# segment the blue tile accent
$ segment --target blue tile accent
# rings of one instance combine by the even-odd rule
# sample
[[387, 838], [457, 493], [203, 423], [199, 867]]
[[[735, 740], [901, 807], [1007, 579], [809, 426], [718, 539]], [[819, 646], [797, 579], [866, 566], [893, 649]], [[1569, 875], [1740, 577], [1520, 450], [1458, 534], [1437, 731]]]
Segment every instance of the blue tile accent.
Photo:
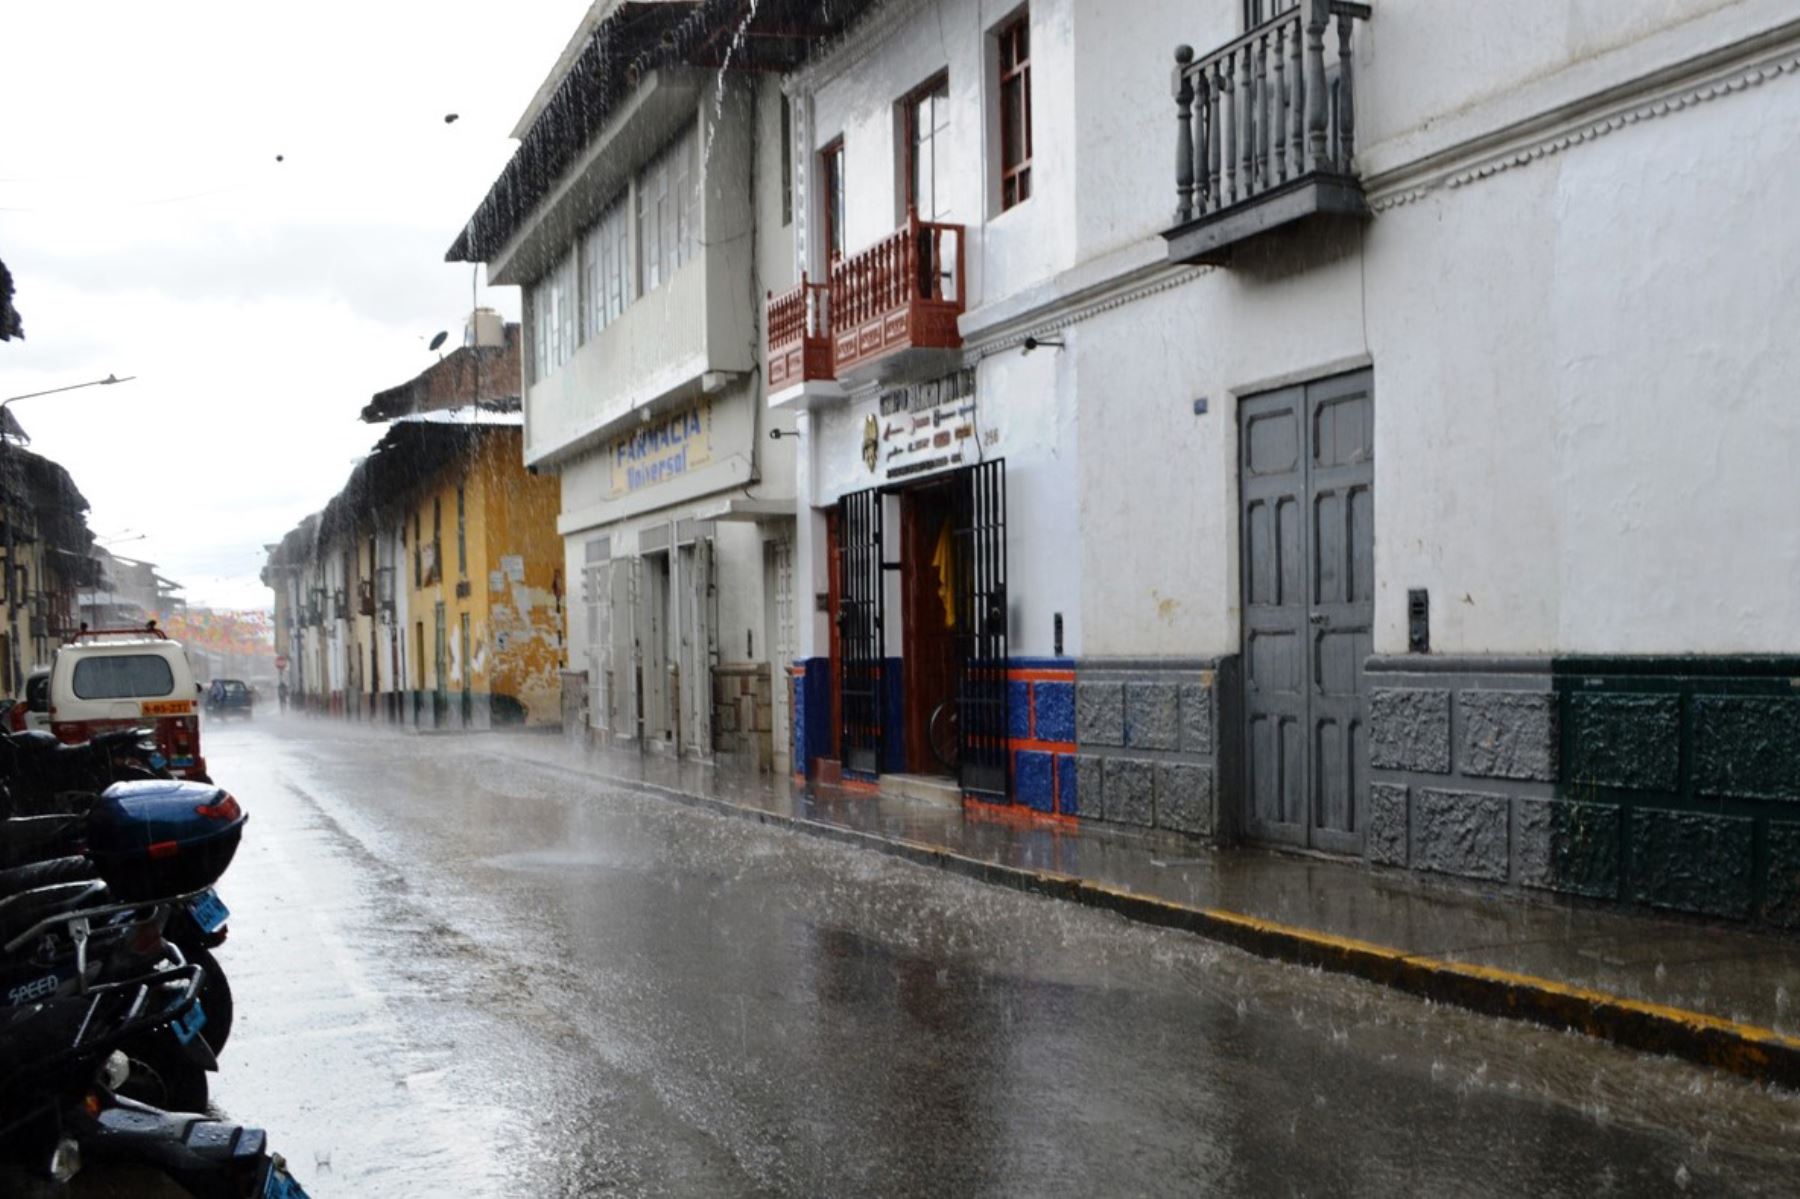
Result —
[[1066, 670], [1073, 671], [1076, 667], [1075, 661], [1070, 658], [1038, 657], [1014, 657], [1007, 660], [1008, 668], [1016, 670]]
[[1008, 684], [1009, 735], [1015, 739], [1027, 739], [1031, 738], [1030, 723], [1030, 683], [1012, 679]]
[[804, 677], [789, 674], [787, 680], [789, 691], [790, 729], [790, 752], [793, 772], [802, 775], [806, 774], [808, 762], [806, 755], [807, 739], [805, 733], [806, 714]]
[[1036, 724], [1036, 739], [1040, 741], [1065, 742], [1076, 741], [1074, 687], [1073, 682], [1053, 682], [1041, 681], [1035, 684]]
[[1056, 754], [1055, 759], [1057, 807], [1058, 812], [1064, 815], [1073, 816], [1078, 813], [1077, 790], [1077, 774], [1074, 754]]
[[1035, 751], [1020, 751], [1016, 756], [1015, 779], [1015, 801], [1040, 812], [1049, 813], [1055, 810], [1054, 755]]
[[806, 672], [796, 682], [794, 729], [795, 739], [795, 772], [810, 775], [815, 759], [832, 756], [834, 739], [830, 726], [831, 712], [829, 659], [820, 657], [797, 662]]

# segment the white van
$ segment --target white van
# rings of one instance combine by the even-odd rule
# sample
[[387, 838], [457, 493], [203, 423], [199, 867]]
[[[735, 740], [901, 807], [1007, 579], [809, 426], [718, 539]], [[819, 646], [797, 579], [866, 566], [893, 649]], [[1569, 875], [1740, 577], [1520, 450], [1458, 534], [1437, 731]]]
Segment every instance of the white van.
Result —
[[104, 730], [125, 727], [153, 727], [155, 740], [169, 770], [178, 777], [206, 779], [205, 762], [200, 747], [198, 692], [187, 657], [179, 643], [169, 640], [152, 622], [142, 629], [82, 630], [71, 642], [60, 647], [52, 664], [49, 692], [50, 731], [65, 744], [81, 742]]

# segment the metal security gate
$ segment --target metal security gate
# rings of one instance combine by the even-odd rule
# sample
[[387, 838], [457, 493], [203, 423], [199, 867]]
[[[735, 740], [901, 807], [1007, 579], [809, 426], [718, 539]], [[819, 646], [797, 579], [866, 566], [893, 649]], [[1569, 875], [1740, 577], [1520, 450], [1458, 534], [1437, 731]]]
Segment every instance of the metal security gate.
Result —
[[840, 592], [837, 619], [839, 630], [842, 764], [845, 769], [870, 774], [879, 773], [883, 742], [882, 676], [884, 645], [883, 498], [879, 491], [872, 489], [841, 496], [838, 506]]
[[1255, 839], [1345, 853], [1361, 853], [1367, 792], [1367, 702], [1363, 666], [1372, 649], [1373, 543], [1372, 376], [1366, 371], [1245, 399], [1240, 406], [1242, 553], [1246, 733], [1245, 831]]
[[962, 665], [957, 692], [959, 781], [964, 794], [1002, 803], [1010, 797], [1007, 665], [1006, 498], [1004, 459], [965, 467], [952, 490], [951, 532], [955, 553], [955, 579], [950, 581], [955, 598], [954, 632]]
[[775, 758], [790, 756], [793, 742], [789, 669], [796, 656], [795, 604], [793, 570], [793, 538], [790, 533], [764, 542], [765, 610], [769, 627], [764, 635], [771, 658], [774, 693], [772, 742]]
[[692, 756], [710, 758], [713, 751], [712, 728], [713, 682], [712, 673], [718, 657], [713, 541], [708, 536], [697, 536], [692, 545], [682, 547], [680, 558], [682, 570], [680, 652], [682, 750]]

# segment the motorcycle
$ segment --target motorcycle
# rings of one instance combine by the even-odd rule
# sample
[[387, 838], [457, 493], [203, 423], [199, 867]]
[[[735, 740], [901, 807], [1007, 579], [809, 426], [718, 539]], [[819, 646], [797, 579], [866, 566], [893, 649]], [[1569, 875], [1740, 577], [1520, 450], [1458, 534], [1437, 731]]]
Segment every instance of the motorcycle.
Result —
[[0, 873], [0, 883], [18, 888], [0, 899], [0, 1043], [0, 1191], [8, 1170], [21, 1179], [65, 1181], [86, 1161], [114, 1160], [155, 1167], [197, 1196], [296, 1199], [304, 1194], [278, 1156], [268, 1153], [263, 1131], [192, 1114], [202, 1103], [148, 1103], [127, 1093], [142, 1080], [147, 1047], [172, 1047], [216, 1066], [205, 1041], [207, 970], [164, 936], [178, 912], [205, 928], [205, 901], [235, 853], [246, 817], [234, 798], [209, 785], [166, 780], [109, 787], [85, 815], [85, 854], [21, 865]]
[[48, 732], [25, 732], [0, 735], [0, 778], [7, 786], [4, 816], [81, 815], [94, 797], [116, 782], [171, 777], [149, 730], [128, 728], [102, 731], [88, 741], [66, 745]]
[[[84, 854], [0, 869], [0, 999], [16, 1006], [50, 994], [66, 994], [149, 966], [170, 952], [203, 968], [206, 1035], [174, 1041], [153, 1037], [131, 1047], [139, 1066], [135, 1094], [189, 1108], [205, 1105], [208, 1072], [215, 1070], [232, 1023], [233, 1005], [229, 984], [209, 951], [221, 939], [227, 912], [211, 887], [233, 856], [246, 818], [235, 798], [208, 784], [160, 781], [115, 786], [100, 797], [83, 821], [89, 841]], [[63, 938], [56, 930], [65, 923], [79, 934]]]
[[91, 986], [78, 995], [60, 996], [0, 1011], [0, 1182], [9, 1194], [21, 1191], [34, 1180], [65, 1184], [88, 1162], [118, 1162], [152, 1166], [199, 1199], [305, 1199], [280, 1156], [269, 1152], [264, 1131], [192, 1113], [168, 1112], [117, 1093], [130, 1074], [129, 1060], [120, 1047], [150, 1032], [194, 1028], [205, 970], [175, 957], [176, 962], [145, 974]]

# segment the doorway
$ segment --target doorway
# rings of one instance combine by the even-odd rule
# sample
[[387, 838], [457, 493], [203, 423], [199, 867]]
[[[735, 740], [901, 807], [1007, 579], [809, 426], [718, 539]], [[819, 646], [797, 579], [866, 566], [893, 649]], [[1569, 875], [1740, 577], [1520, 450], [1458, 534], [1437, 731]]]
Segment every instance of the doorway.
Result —
[[954, 505], [951, 482], [939, 481], [904, 492], [901, 497], [902, 703], [901, 724], [907, 773], [956, 776], [958, 763], [954, 713], [961, 663], [956, 628]]
[[1372, 374], [1365, 371], [1247, 398], [1240, 404], [1240, 478], [1244, 677], [1246, 730], [1245, 831], [1256, 840], [1346, 854], [1361, 853], [1367, 792], [1367, 691], [1363, 666], [1372, 649], [1373, 585], [1373, 441]]
[[469, 727], [473, 721], [472, 664], [474, 648], [471, 636], [471, 619], [469, 613], [463, 612], [460, 616], [459, 674], [460, 678], [461, 718], [463, 727]]
[[[954, 775], [964, 795], [1002, 804], [1011, 797], [1007, 670], [1009, 662], [1005, 461], [997, 458], [901, 488], [867, 490], [840, 497], [833, 526], [834, 710], [845, 769], [876, 775], [898, 758], [912, 771]], [[885, 571], [899, 570], [902, 637], [898, 712], [883, 681], [886, 608]], [[898, 562], [887, 561], [885, 499], [899, 498]], [[932, 752], [932, 715], [940, 712], [954, 724], [943, 739], [954, 752], [941, 758]]]
[[670, 665], [675, 659], [671, 642], [672, 631], [669, 616], [671, 563], [667, 551], [645, 553], [642, 557], [640, 693], [644, 740], [647, 745], [670, 745], [674, 734], [669, 701]]
[[797, 656], [793, 562], [794, 541], [791, 523], [784, 523], [781, 535], [763, 540], [765, 644], [770, 657], [772, 693], [772, 754], [778, 769], [789, 760], [793, 743], [791, 702], [788, 671]]
[[441, 600], [434, 605], [435, 617], [433, 712], [433, 727], [443, 727], [447, 720], [448, 702], [447, 655], [448, 636], [445, 604]]

